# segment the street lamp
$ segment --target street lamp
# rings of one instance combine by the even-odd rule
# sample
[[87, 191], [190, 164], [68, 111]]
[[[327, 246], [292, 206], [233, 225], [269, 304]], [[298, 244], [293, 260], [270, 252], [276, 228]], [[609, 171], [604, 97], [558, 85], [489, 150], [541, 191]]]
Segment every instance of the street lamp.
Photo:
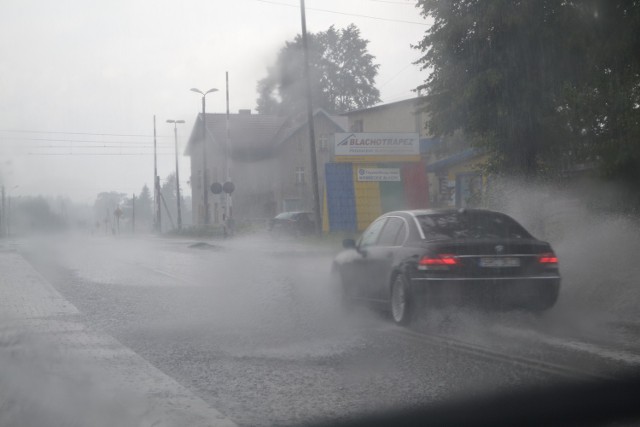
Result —
[[165, 122], [174, 124], [175, 153], [176, 163], [176, 185], [177, 207], [177, 225], [179, 231], [182, 227], [181, 210], [180, 192], [179, 173], [178, 150], [177, 124], [183, 124], [186, 122], [183, 120], [172, 120], [170, 119]]
[[205, 98], [207, 94], [218, 91], [218, 89], [214, 88], [210, 89], [206, 92], [202, 92], [202, 91], [196, 88], [192, 88], [191, 91], [198, 93], [202, 95], [202, 110], [203, 154], [203, 193], [205, 210], [204, 221], [204, 225], [209, 225], [209, 212], [208, 193], [207, 164], [206, 141], [205, 101]]

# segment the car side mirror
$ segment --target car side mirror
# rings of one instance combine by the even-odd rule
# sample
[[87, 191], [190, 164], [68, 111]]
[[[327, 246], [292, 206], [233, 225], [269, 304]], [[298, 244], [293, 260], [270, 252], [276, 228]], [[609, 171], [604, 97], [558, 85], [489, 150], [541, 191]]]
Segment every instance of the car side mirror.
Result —
[[344, 249], [357, 249], [356, 243], [354, 239], [344, 239], [342, 243]]
[[354, 239], [344, 239], [343, 242], [343, 247], [346, 249], [353, 249], [357, 251], [362, 257], [366, 257], [368, 252], [364, 249], [359, 247]]

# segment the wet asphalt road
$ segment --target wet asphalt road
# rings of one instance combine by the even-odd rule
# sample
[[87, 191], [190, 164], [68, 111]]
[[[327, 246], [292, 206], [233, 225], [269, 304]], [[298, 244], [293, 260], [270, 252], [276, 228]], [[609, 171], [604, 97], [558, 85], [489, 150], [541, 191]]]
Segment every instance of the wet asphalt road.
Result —
[[568, 312], [561, 305], [541, 319], [521, 312], [498, 314], [450, 310], [424, 315], [409, 333], [392, 325], [385, 316], [361, 306], [348, 313], [342, 311], [328, 282], [332, 247], [319, 248], [291, 241], [272, 241], [265, 236], [203, 243], [152, 238], [120, 238], [87, 236], [70, 239], [40, 240], [23, 244], [26, 256], [57, 289], [80, 310], [87, 324], [111, 335], [240, 425], [296, 424], [307, 421], [349, 417], [364, 413], [446, 400], [456, 396], [480, 393], [511, 387], [557, 381], [562, 375], [554, 371], [449, 346], [424, 336], [436, 334], [525, 360], [540, 360], [552, 366], [569, 366], [578, 373], [599, 375], [640, 366], [640, 354], [636, 331], [610, 326], [609, 320]]

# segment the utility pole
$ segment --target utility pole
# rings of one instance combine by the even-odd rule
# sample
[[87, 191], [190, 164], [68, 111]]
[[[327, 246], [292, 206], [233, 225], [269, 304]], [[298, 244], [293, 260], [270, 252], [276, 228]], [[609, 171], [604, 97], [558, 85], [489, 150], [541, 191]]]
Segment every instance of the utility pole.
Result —
[[307, 112], [309, 131], [311, 159], [312, 184], [313, 188], [314, 208], [315, 220], [315, 232], [317, 236], [321, 235], [322, 229], [321, 220], [320, 201], [318, 181], [317, 160], [316, 156], [315, 137], [313, 114], [311, 84], [309, 74], [309, 60], [307, 36], [305, 8], [305, 1], [301, 0], [301, 12], [302, 36], [304, 55], [304, 72], [307, 100]]
[[135, 234], [135, 207], [136, 197], [134, 192], [132, 199], [132, 234]]
[[7, 198], [7, 208], [6, 229], [6, 236], [9, 237], [11, 236], [11, 228], [12, 214], [11, 197], [10, 192]]
[[156, 208], [157, 209], [156, 216], [156, 229], [158, 233], [162, 233], [161, 218], [161, 211], [160, 190], [159, 177], [157, 173], [157, 148], [156, 125], [156, 117], [154, 114], [153, 121], [154, 145], [154, 180]]
[[114, 214], [116, 226], [115, 228], [116, 230], [116, 234], [120, 234], [120, 218], [122, 214], [122, 211], [120, 207], [119, 206], [115, 208]]
[[7, 234], [7, 231], [8, 223], [6, 215], [5, 198], [5, 187], [3, 184], [2, 189], [2, 195], [1, 193], [2, 202], [0, 220], [0, 236]]
[[[179, 175], [178, 147], [177, 124], [178, 123], [174, 123], [174, 134], [175, 144], [176, 166], [176, 186], [177, 208], [177, 227], [179, 231], [182, 229], [181, 204], [180, 186]], [[181, 122], [185, 123], [183, 120]]]
[[180, 189], [179, 173], [178, 150], [178, 145], [177, 124], [182, 124], [186, 122], [183, 120], [166, 120], [166, 122], [174, 124], [175, 155], [176, 172], [176, 185], [177, 207], [177, 227], [180, 231], [182, 227], [181, 210]]
[[[230, 163], [229, 159], [231, 150], [230, 143], [230, 124], [229, 101], [229, 75], [227, 70], [226, 75], [226, 132], [225, 155], [225, 182], [231, 182], [230, 171]], [[232, 195], [225, 192], [226, 201], [225, 205], [226, 209], [225, 215], [228, 223], [229, 223], [231, 227], [233, 223], [231, 219], [232, 213]], [[230, 230], [232, 232], [234, 231]]]

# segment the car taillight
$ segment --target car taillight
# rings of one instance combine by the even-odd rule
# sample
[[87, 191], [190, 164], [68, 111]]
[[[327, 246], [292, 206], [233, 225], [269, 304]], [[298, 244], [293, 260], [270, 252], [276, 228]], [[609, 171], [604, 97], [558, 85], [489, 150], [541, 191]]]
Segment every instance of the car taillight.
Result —
[[453, 266], [460, 265], [461, 263], [459, 258], [452, 254], [440, 254], [432, 256], [424, 256], [419, 260], [418, 265], [418, 270], [431, 270], [435, 269], [440, 270], [446, 270]]
[[538, 258], [538, 262], [541, 264], [556, 264], [558, 263], [558, 259], [556, 255], [552, 252], [548, 252], [550, 253], [544, 253], [539, 255]]

